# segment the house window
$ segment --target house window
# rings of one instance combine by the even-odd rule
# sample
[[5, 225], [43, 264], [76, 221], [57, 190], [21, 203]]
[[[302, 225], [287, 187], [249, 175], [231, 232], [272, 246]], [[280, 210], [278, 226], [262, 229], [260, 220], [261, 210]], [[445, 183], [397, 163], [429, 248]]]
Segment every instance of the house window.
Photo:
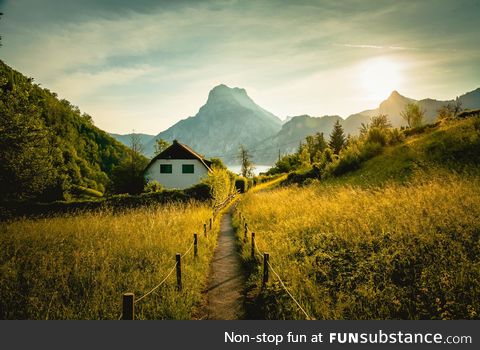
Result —
[[185, 174], [193, 174], [194, 172], [194, 165], [192, 164], [183, 164], [182, 167], [182, 173]]
[[160, 173], [171, 174], [172, 172], [172, 164], [160, 164]]

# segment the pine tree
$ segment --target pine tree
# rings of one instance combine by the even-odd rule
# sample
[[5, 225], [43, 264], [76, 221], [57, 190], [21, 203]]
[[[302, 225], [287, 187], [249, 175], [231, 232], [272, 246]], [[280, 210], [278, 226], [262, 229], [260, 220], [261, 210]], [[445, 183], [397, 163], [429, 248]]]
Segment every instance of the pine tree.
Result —
[[338, 119], [335, 124], [332, 132], [330, 136], [329, 146], [333, 151], [335, 154], [339, 154], [342, 149], [345, 145], [346, 141], [346, 138], [343, 129]]

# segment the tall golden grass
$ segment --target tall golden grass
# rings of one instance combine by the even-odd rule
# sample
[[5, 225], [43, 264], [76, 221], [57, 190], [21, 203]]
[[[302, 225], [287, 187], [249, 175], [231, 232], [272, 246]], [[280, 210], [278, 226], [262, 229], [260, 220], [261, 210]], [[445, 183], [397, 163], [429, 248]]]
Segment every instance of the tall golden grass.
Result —
[[136, 305], [136, 319], [189, 319], [195, 316], [195, 309], [202, 301], [201, 293], [206, 283], [210, 262], [216, 242], [217, 225], [208, 237], [203, 236], [203, 224], [211, 215], [211, 209], [206, 205], [192, 203], [185, 205], [176, 204], [133, 210], [118, 214], [106, 211], [79, 215], [44, 219], [21, 219], [2, 225], [0, 234], [0, 319], [117, 319], [121, 311], [121, 296], [123, 292], [134, 292], [137, 298], [159, 283], [175, 264], [175, 253], [183, 253], [192, 245], [194, 232], [199, 233], [199, 256], [194, 260], [192, 249], [182, 262], [184, 291], [176, 292], [175, 273], [167, 280], [166, 284]]
[[[338, 184], [330, 186], [320, 185], [283, 188], [246, 195], [238, 207], [255, 233], [259, 248], [270, 253], [270, 261], [292, 292], [311, 316], [321, 319], [479, 319], [480, 309], [480, 178], [441, 173], [417, 176], [406, 185], [392, 183], [376, 188], [364, 188]], [[261, 289], [261, 264], [246, 264], [251, 267], [249, 299], [252, 305], [250, 317], [277, 319], [295, 319], [304, 317], [273, 277], [267, 288]], [[244, 260], [249, 263], [250, 247], [248, 243], [243, 249]], [[238, 228], [239, 236], [243, 236], [243, 230]]]

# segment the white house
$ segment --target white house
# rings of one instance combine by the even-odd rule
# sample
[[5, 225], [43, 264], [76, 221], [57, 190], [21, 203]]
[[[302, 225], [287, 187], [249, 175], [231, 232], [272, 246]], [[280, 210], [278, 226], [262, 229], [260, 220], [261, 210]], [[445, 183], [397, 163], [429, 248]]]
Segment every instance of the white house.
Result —
[[165, 189], [185, 189], [199, 183], [211, 170], [211, 162], [205, 159], [200, 155], [185, 145], [180, 143], [175, 139], [172, 145], [156, 156], [151, 161], [144, 171], [144, 175], [147, 182], [152, 181], [158, 181]]

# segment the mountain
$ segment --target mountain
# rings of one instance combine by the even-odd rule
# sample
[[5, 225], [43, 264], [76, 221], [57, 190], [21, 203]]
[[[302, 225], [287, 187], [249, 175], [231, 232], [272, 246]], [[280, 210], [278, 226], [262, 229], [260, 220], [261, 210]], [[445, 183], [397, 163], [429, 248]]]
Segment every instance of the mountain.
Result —
[[[449, 100], [439, 100], [428, 98], [420, 100], [417, 100], [403, 96], [396, 91], [393, 91], [389, 97], [381, 103], [377, 109], [368, 111], [370, 116], [377, 114], [386, 114], [394, 127], [406, 126], [406, 123], [401, 116], [401, 113], [407, 104], [412, 102], [417, 103], [425, 113], [424, 122], [427, 123], [432, 123], [436, 121], [438, 111], [441, 107], [450, 103], [454, 103], [455, 99]], [[467, 109], [473, 109], [480, 108], [480, 88], [477, 89], [460, 96], [458, 98], [462, 108]], [[365, 114], [363, 111], [359, 114]]]
[[109, 184], [113, 170], [128, 153], [129, 149], [95, 126], [90, 115], [80, 113], [79, 109], [63, 99], [59, 99], [56, 94], [33, 83], [33, 79], [26, 77], [0, 60], [0, 190], [0, 200], [52, 200], [68, 198], [72, 194], [77, 195], [79, 191], [101, 195]]
[[254, 162], [258, 164], [273, 164], [278, 158], [279, 154], [283, 155], [295, 152], [298, 148], [300, 142], [305, 140], [306, 137], [319, 131], [324, 133], [327, 137], [332, 130], [334, 125], [337, 120], [342, 121], [343, 119], [338, 116], [332, 116], [314, 117], [307, 115], [293, 116], [286, 122], [282, 126], [279, 132], [275, 135], [265, 140], [259, 145], [251, 150]]
[[132, 136], [134, 135], [138, 136], [140, 142], [145, 151], [147, 145], [155, 136], [156, 135], [151, 135], [139, 133], [121, 134], [109, 133], [109, 135], [121, 143], [127, 146], [128, 147], [132, 146], [131, 145]]
[[[425, 111], [425, 123], [433, 123], [436, 119], [438, 109], [447, 104], [455, 102], [454, 100], [440, 101], [441, 100], [427, 99], [417, 100], [403, 96], [398, 91], [393, 91], [387, 99], [381, 102], [377, 108], [363, 111], [352, 115], [345, 119], [343, 119], [338, 116], [330, 116], [314, 117], [306, 115], [288, 117], [277, 134], [265, 140], [259, 145], [252, 150], [254, 161], [258, 164], [273, 164], [278, 158], [278, 153], [285, 154], [293, 153], [297, 149], [300, 142], [304, 140], [306, 136], [312, 135], [316, 133], [323, 133], [327, 141], [334, 124], [338, 119], [343, 127], [346, 134], [357, 135], [362, 124], [366, 124], [370, 122], [371, 117], [380, 114], [386, 114], [394, 127], [406, 126], [406, 123], [400, 115], [407, 104], [413, 102], [418, 103], [421, 109]], [[480, 108], [480, 88], [458, 97], [458, 100], [461, 104], [462, 108], [471, 109]]]
[[276, 134], [281, 129], [282, 121], [277, 117], [259, 106], [249, 97], [244, 89], [238, 88], [231, 88], [222, 84], [212, 88], [205, 103], [195, 116], [181, 120], [149, 141], [146, 146], [146, 155], [152, 155], [156, 138], [161, 138], [171, 142], [176, 139], [207, 157], [221, 157], [225, 163], [235, 163], [239, 145], [243, 144], [248, 148], [252, 148], [260, 142]]

